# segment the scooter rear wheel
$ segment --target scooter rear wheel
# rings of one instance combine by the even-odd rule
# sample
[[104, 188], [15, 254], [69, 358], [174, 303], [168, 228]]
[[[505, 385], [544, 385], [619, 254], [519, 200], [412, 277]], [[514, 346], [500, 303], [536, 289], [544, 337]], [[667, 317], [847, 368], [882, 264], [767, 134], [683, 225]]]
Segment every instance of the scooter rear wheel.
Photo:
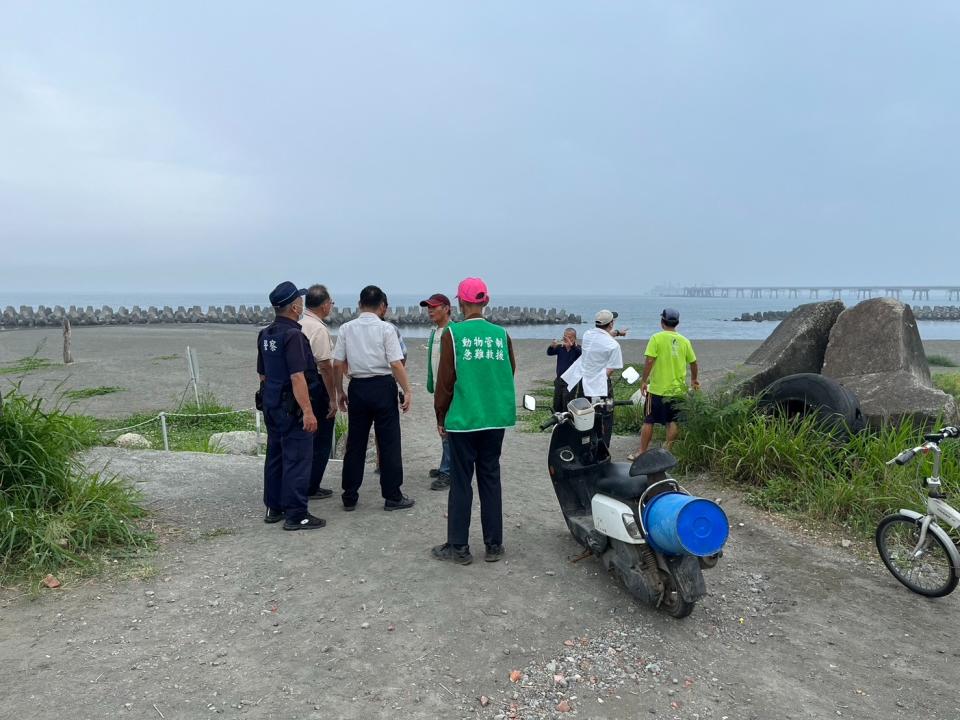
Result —
[[659, 607], [674, 618], [681, 619], [689, 616], [695, 607], [695, 603], [686, 601], [680, 593], [672, 577], [667, 573], [661, 572], [661, 576], [664, 586], [664, 594]]

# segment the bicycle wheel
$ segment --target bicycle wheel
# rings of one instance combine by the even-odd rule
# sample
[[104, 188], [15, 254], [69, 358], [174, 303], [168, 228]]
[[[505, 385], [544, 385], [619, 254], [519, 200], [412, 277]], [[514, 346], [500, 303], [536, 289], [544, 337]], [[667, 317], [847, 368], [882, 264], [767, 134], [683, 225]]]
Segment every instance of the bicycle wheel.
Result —
[[958, 583], [957, 571], [952, 566], [950, 554], [943, 542], [937, 535], [928, 531], [923, 545], [918, 550], [917, 545], [920, 535], [920, 521], [900, 514], [886, 516], [879, 524], [876, 533], [876, 545], [884, 564], [897, 580], [914, 592], [929, 597], [942, 597], [953, 591]]

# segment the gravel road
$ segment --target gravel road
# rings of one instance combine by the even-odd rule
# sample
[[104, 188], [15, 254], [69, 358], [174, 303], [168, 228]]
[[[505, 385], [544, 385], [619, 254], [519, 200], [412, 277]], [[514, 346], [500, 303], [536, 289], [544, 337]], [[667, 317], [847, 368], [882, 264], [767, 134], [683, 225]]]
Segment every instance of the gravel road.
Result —
[[[433, 561], [428, 548], [444, 539], [445, 495], [428, 489], [427, 471], [440, 455], [425, 394], [415, 392], [414, 411], [403, 420], [406, 491], [418, 500], [411, 512], [383, 513], [375, 476], [368, 472], [357, 513], [343, 514], [335, 500], [313, 501], [312, 510], [330, 523], [321, 531], [293, 534], [261, 523], [261, 462], [256, 458], [102, 448], [90, 452], [84, 461], [135, 481], [148, 499], [162, 541], [156, 554], [104, 577], [31, 596], [20, 590], [0, 590], [0, 704], [6, 716], [20, 718], [502, 718], [960, 718], [960, 650], [950, 629], [958, 625], [958, 596], [930, 602], [908, 592], [888, 576], [867, 546], [766, 515], [744, 504], [738, 493], [701, 478], [689, 478], [688, 487], [707, 497], [721, 497], [733, 527], [725, 558], [705, 576], [710, 594], [681, 622], [634, 603], [593, 557], [573, 562], [580, 550], [565, 530], [544, 466], [547, 435], [508, 432], [504, 456], [506, 561], [460, 567]], [[196, 342], [214, 391], [236, 406], [249, 394], [251, 328], [190, 329], [124, 328], [75, 333], [79, 363], [68, 372], [74, 386], [123, 385], [130, 391], [88, 401], [85, 411], [114, 415], [165, 405], [169, 393], [182, 389], [183, 370], [150, 359], [176, 352], [188, 334]], [[755, 343], [697, 343], [706, 371], [720, 373]], [[520, 342], [521, 389], [551, 372], [540, 342]], [[17, 358], [44, 330], [0, 335], [0, 362]], [[25, 387], [40, 387], [63, 378], [55, 368], [27, 377]], [[411, 341], [411, 373], [423, 381], [419, 344]], [[633, 438], [615, 438], [614, 453], [623, 456], [633, 448]], [[132, 389], [147, 369], [152, 389]], [[626, 347], [629, 361], [643, 349], [635, 340]], [[339, 467], [332, 464], [328, 484], [337, 485]], [[482, 548], [476, 521], [472, 543]]]

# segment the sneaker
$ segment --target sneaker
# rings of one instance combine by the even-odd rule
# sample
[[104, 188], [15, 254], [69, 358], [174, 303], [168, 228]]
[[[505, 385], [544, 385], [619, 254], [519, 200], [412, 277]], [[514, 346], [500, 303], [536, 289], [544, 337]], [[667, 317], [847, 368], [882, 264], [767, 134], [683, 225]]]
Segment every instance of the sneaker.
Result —
[[502, 544], [496, 545], [485, 545], [485, 562], [498, 562], [504, 555], [504, 548]]
[[333, 491], [329, 489], [321, 487], [318, 487], [313, 493], [309, 495], [310, 498], [319, 499], [323, 499], [331, 497], [333, 495]]
[[267, 508], [263, 521], [266, 523], [271, 524], [276, 523], [284, 519], [284, 515], [283, 511]]
[[444, 544], [433, 547], [431, 552], [434, 557], [440, 560], [448, 560], [461, 565], [468, 565], [472, 563], [473, 558], [469, 550], [469, 545], [457, 547], [445, 542]]
[[437, 477], [430, 485], [430, 490], [442, 490], [450, 487], [451, 479], [449, 474], [443, 473], [439, 473]]
[[431, 469], [430, 469], [428, 474], [430, 478], [436, 478], [438, 477], [440, 473], [439, 469], [435, 468]]
[[305, 530], [318, 529], [324, 527], [327, 522], [323, 519], [319, 518], [307, 513], [304, 517], [296, 521], [292, 521], [288, 520], [284, 522], [283, 529], [288, 531]]
[[415, 503], [414, 499], [401, 495], [400, 500], [386, 500], [384, 504], [384, 510], [387, 511], [406, 509], [412, 508]]

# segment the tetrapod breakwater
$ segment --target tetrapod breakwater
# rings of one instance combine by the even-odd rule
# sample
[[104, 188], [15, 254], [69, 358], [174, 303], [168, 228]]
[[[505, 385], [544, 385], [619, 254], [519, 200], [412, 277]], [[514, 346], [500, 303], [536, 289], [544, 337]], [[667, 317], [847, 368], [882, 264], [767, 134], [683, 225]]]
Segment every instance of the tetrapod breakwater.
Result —
[[[951, 305], [945, 306], [926, 306], [911, 306], [915, 319], [922, 321], [960, 321], [960, 306]], [[752, 313], [744, 312], [741, 316], [733, 318], [734, 321], [747, 322], [781, 321], [788, 316], [793, 310], [777, 310]]]
[[[205, 310], [197, 305], [187, 308], [179, 305], [176, 309], [169, 306], [141, 308], [138, 304], [129, 309], [123, 306], [114, 309], [106, 305], [99, 307], [56, 306], [50, 307], [42, 305], [36, 307], [21, 305], [18, 310], [8, 305], [0, 316], [0, 328], [6, 329], [60, 326], [68, 319], [72, 326], [100, 326], [186, 324], [242, 324], [261, 325], [273, 321], [274, 313], [272, 307], [238, 305], [210, 306]], [[582, 323], [581, 316], [569, 313], [564, 310], [511, 306], [487, 308], [485, 315], [488, 320], [502, 325], [576, 325]], [[427, 326], [431, 324], [425, 308], [414, 306], [391, 308], [387, 319], [401, 326]], [[334, 327], [356, 318], [359, 310], [352, 308], [336, 308], [326, 321]], [[459, 319], [459, 312], [454, 312], [454, 319]]]

